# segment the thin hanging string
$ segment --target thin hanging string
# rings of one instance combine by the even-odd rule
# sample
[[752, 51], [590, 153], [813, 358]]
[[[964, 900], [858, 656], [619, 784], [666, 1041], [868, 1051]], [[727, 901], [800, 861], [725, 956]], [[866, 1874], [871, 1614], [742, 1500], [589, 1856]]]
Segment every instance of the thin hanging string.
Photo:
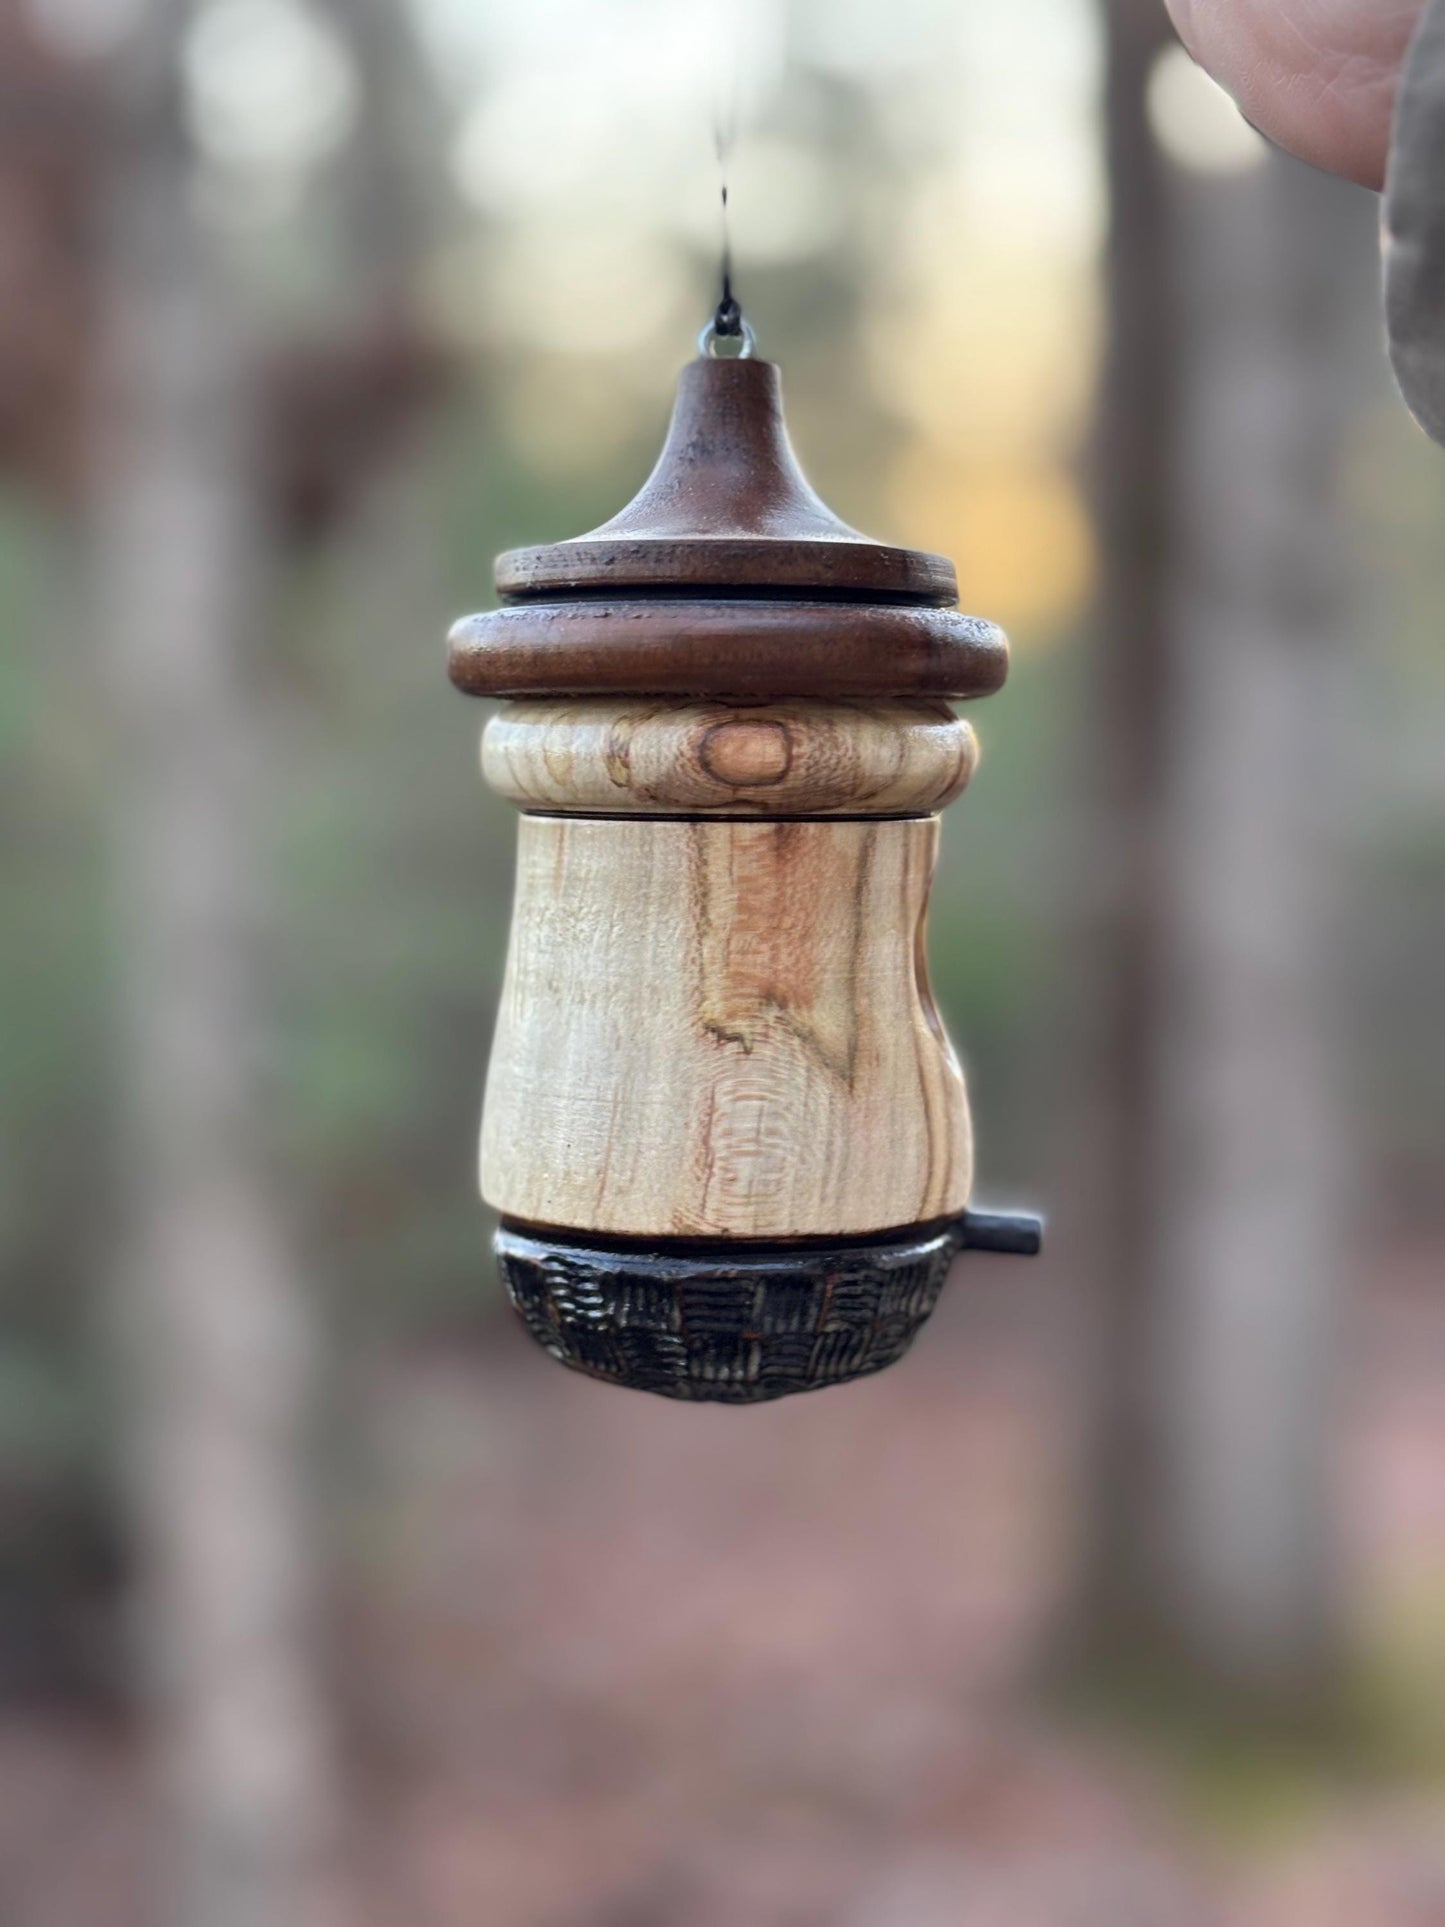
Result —
[[713, 320], [713, 327], [716, 334], [722, 337], [740, 336], [742, 329], [742, 309], [732, 289], [732, 262], [730, 228], [728, 216], [728, 186], [725, 175], [720, 187], [722, 240], [721, 295]]
[[740, 358], [750, 356], [755, 341], [734, 290], [729, 197], [728, 166], [736, 141], [739, 112], [739, 64], [735, 47], [728, 98], [720, 101], [714, 117], [714, 142], [719, 172], [721, 265], [719, 302], [699, 337], [700, 352], [713, 357], [730, 352]]

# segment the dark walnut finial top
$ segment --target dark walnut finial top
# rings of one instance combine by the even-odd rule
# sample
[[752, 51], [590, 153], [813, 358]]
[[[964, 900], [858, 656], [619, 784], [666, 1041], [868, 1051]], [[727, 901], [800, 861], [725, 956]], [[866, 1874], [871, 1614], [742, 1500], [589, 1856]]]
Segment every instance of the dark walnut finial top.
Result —
[[653, 472], [630, 504], [601, 527], [573, 540], [505, 553], [496, 562], [496, 590], [505, 597], [628, 587], [816, 590], [866, 599], [905, 596], [942, 605], [957, 603], [954, 567], [943, 557], [879, 544], [847, 525], [829, 509], [803, 476], [783, 420], [779, 370], [760, 360], [699, 358], [682, 369], [669, 432]]
[[576, 539], [501, 554], [494, 569], [501, 609], [464, 619], [451, 633], [450, 674], [463, 691], [492, 695], [645, 693], [735, 698], [933, 696], [959, 698], [990, 693], [1007, 673], [1006, 644], [995, 626], [958, 612], [955, 569], [944, 557], [877, 543], [840, 521], [807, 483], [786, 433], [777, 366], [750, 358], [699, 359], [683, 368], [668, 436], [654, 470], [632, 502], [610, 521]]

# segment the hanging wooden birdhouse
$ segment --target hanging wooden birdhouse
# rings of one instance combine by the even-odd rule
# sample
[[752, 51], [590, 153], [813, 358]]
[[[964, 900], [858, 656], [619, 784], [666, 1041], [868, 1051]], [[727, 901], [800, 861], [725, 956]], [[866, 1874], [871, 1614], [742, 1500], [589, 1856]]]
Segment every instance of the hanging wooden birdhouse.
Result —
[[703, 356], [683, 369], [669, 435], [651, 478], [619, 516], [582, 538], [502, 554], [495, 568], [501, 608], [460, 621], [450, 637], [450, 677], [463, 692], [506, 699], [482, 738], [485, 778], [522, 811], [513, 928], [484, 1105], [480, 1190], [501, 1216], [496, 1252], [512, 1300], [536, 1340], [564, 1363], [604, 1379], [681, 1398], [749, 1402], [852, 1379], [897, 1360], [930, 1312], [959, 1249], [1037, 1250], [1038, 1220], [971, 1213], [972, 1137], [964, 1081], [931, 997], [923, 939], [942, 808], [962, 792], [975, 766], [975, 735], [949, 704], [993, 692], [1007, 674], [1007, 644], [997, 627], [958, 610], [955, 571], [944, 557], [876, 544], [837, 519], [804, 480], [785, 434], [777, 367], [759, 359]]

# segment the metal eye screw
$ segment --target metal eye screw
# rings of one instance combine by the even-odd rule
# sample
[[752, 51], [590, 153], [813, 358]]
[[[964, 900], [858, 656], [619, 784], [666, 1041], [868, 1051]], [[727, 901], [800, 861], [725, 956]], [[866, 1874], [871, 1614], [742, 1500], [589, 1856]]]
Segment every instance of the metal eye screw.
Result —
[[698, 338], [699, 354], [709, 358], [750, 358], [755, 346], [755, 334], [735, 298], [727, 294], [702, 329]]

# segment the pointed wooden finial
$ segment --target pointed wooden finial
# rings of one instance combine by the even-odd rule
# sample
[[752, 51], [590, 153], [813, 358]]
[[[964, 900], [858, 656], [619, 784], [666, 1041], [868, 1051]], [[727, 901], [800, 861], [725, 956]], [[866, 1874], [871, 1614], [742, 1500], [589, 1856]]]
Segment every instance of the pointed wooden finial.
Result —
[[803, 697], [980, 696], [998, 687], [1007, 672], [1006, 644], [994, 625], [959, 612], [954, 567], [943, 556], [876, 543], [839, 519], [807, 483], [786, 433], [777, 366], [753, 358], [700, 358], [683, 368], [669, 432], [657, 464], [632, 503], [600, 527], [572, 540], [507, 552], [498, 558], [494, 577], [504, 608], [463, 620], [451, 636], [451, 679], [469, 693], [494, 695], [674, 693], [737, 698], [786, 695]]

